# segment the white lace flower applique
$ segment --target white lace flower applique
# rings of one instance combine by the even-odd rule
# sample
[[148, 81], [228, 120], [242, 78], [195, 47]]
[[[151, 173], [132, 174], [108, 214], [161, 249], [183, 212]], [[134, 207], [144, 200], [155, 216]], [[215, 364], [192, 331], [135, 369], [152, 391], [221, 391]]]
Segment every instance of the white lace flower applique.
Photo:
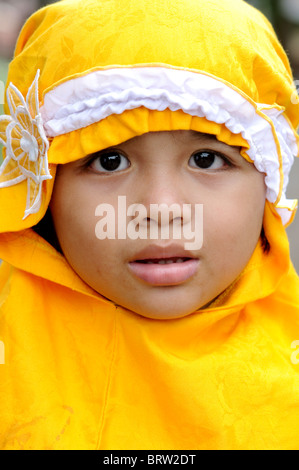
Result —
[[38, 212], [41, 204], [42, 185], [43, 181], [52, 178], [49, 171], [47, 155], [49, 143], [44, 130], [41, 116], [39, 112], [38, 87], [39, 69], [34, 80], [28, 91], [25, 102], [24, 98], [18, 89], [11, 82], [7, 89], [7, 100], [10, 111], [10, 115], [6, 115], [0, 116], [0, 142], [5, 148], [6, 157], [3, 162], [0, 168], [0, 188], [12, 186], [27, 180], [27, 197], [25, 213], [23, 220], [31, 214]]

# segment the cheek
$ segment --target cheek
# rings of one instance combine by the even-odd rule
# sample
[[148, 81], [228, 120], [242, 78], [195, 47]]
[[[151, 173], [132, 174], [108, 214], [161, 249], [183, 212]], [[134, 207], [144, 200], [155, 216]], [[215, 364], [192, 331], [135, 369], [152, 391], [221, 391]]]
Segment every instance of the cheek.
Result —
[[[103, 199], [104, 195], [100, 194], [99, 188], [95, 187], [89, 188], [85, 185], [80, 186], [80, 182], [73, 184], [71, 178], [61, 178], [57, 180], [50, 206], [51, 211], [57, 235], [63, 252], [68, 262], [81, 278], [97, 291], [99, 287], [98, 282], [108, 279], [111, 284], [111, 278], [119, 256], [119, 250], [116, 249], [116, 240], [99, 240], [96, 235], [96, 225], [99, 219], [95, 214], [95, 210], [97, 206]], [[115, 273], [114, 279], [119, 274]], [[109, 202], [113, 207], [113, 201]]]
[[80, 187], [80, 183], [74, 185], [72, 180], [67, 178], [67, 172], [66, 175], [59, 176], [55, 184], [53, 195], [51, 200], [50, 207], [57, 235], [63, 251], [66, 256], [70, 255], [79, 254], [81, 251], [80, 247], [91, 244], [95, 238], [95, 204], [86, 189]]
[[261, 232], [264, 211], [266, 190], [263, 180], [263, 175], [257, 174], [251, 182], [250, 178], [242, 184], [238, 184], [233, 190], [229, 191], [217, 200], [215, 199], [212, 206], [207, 205], [204, 212], [205, 216], [204, 221], [204, 243], [210, 250], [211, 255], [219, 264], [228, 265], [235, 263], [241, 266], [247, 263], [255, 248]]

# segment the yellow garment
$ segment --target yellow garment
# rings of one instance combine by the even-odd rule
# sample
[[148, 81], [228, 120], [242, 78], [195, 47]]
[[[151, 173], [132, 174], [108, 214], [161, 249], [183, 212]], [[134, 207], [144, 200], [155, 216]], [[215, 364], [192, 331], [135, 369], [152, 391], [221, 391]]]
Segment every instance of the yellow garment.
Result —
[[[115, 305], [95, 292], [80, 279], [61, 254], [31, 229], [46, 213], [55, 179], [56, 165], [81, 158], [87, 154], [146, 132], [162, 130], [189, 129], [212, 133], [228, 144], [241, 146], [243, 157], [248, 158], [249, 144], [243, 135], [230, 132], [225, 125], [178, 110], [151, 110], [142, 107], [109, 116], [101, 121], [50, 139], [49, 160], [52, 178], [43, 182], [41, 205], [37, 212], [23, 218], [28, 192], [27, 181], [0, 189], [0, 258], [4, 260], [0, 268], [0, 340], [4, 346], [5, 364], [0, 364], [0, 449], [106, 449], [217, 449], [299, 449], [299, 366], [294, 359], [294, 341], [299, 340], [299, 280], [290, 260], [287, 236], [275, 204], [267, 200], [263, 227], [271, 249], [267, 254], [258, 244], [248, 264], [236, 281], [207, 308], [177, 320], [158, 320], [148, 319]], [[200, 71], [214, 76], [254, 104], [257, 116], [262, 114], [258, 102], [282, 111], [294, 132], [299, 122], [298, 106], [292, 102], [292, 79], [288, 61], [269, 24], [259, 13], [244, 2], [235, 0], [210, 0], [206, 2], [176, 0], [171, 2], [139, 0], [63, 0], [36, 13], [26, 24], [20, 36], [8, 77], [25, 98], [39, 68], [40, 72], [39, 90], [41, 107], [47, 93], [74, 78], [84, 76], [91, 71], [118, 68], [138, 68], [142, 65]], [[277, 169], [283, 182], [282, 152], [275, 136], [279, 158]]]
[[16, 269], [5, 262], [1, 268], [0, 325], [1, 337], [5, 344], [5, 365], [0, 365], [0, 416], [0, 449], [275, 449], [299, 449], [299, 364], [293, 364], [291, 343], [299, 337], [299, 280], [288, 260], [288, 242], [280, 222], [267, 205], [265, 220], [274, 230], [269, 240], [272, 248], [268, 256], [258, 247], [244, 273], [219, 305], [181, 319], [164, 321], [146, 319], [114, 305], [91, 291], [74, 273], [63, 258], [31, 231], [24, 232], [23, 237], [14, 237], [9, 252], [5, 247], [5, 234], [1, 238], [1, 252]]
[[[64, 0], [37, 11], [25, 24], [16, 46], [15, 57], [9, 68], [8, 85], [11, 81], [25, 98], [38, 70], [40, 70], [39, 89], [40, 105], [43, 106], [46, 96], [61, 85], [93, 72], [114, 69], [122, 70], [133, 69], [136, 73], [144, 65], [157, 69], [157, 76], [161, 67], [185, 71], [192, 71], [217, 78], [221, 83], [236, 91], [256, 108], [256, 115], [262, 115], [265, 121], [269, 120], [258, 104], [282, 111], [294, 130], [299, 126], [299, 102], [294, 97], [294, 86], [288, 59], [276, 37], [272, 27], [262, 14], [241, 0], [209, 0], [209, 4], [195, 0], [160, 1], [140, 0], [136, 1], [114, 0]], [[191, 129], [215, 134], [226, 143], [241, 146], [244, 155], [249, 145], [239, 133], [232, 135], [225, 127], [209, 120], [209, 126], [200, 117], [177, 111], [178, 116], [173, 118], [168, 109], [148, 115], [148, 110], [141, 107], [118, 115], [113, 114], [102, 120], [91, 125], [81, 127], [74, 132], [61, 133], [52, 139], [48, 155], [50, 170], [54, 176], [56, 164], [72, 161], [145, 132], [158, 130]], [[0, 205], [3, 209], [0, 219], [0, 231], [17, 231], [34, 225], [45, 215], [53, 187], [53, 179], [48, 179], [43, 186], [43, 196], [40, 210], [20, 222], [24, 214], [27, 186], [26, 182], [19, 185], [18, 191], [9, 186], [0, 190]], [[264, 129], [257, 129], [258, 142], [256, 150], [270, 138]], [[283, 165], [281, 159], [281, 150], [274, 135], [279, 157], [281, 194], [283, 180]], [[5, 113], [9, 113], [8, 102], [4, 106]], [[69, 100], [76, 101], [76, 95]], [[228, 90], [222, 90], [224, 96]], [[273, 152], [272, 147], [267, 153]]]

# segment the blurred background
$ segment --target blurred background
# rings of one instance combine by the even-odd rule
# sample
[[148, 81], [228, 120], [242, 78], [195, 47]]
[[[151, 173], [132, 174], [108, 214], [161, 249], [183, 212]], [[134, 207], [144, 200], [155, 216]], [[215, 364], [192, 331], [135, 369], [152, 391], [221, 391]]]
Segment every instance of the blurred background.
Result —
[[[294, 79], [299, 80], [299, 0], [248, 0], [248, 2], [263, 12], [271, 22], [280, 40], [288, 54], [294, 74]], [[0, 0], [0, 113], [2, 113], [1, 103], [3, 102], [3, 84], [6, 80], [7, 68], [8, 64], [12, 57], [17, 37], [21, 27], [26, 19], [37, 9], [53, 2], [45, 0]], [[298, 273], [299, 273], [299, 211], [293, 223], [288, 229], [288, 233], [291, 247], [291, 254], [293, 262]], [[299, 157], [295, 162], [287, 196], [290, 198], [299, 198]]]

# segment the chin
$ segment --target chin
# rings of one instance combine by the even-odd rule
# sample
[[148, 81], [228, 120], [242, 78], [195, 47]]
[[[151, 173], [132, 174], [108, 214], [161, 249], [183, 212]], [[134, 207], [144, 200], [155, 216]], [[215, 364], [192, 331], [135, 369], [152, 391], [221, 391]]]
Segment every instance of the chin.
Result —
[[192, 314], [196, 312], [200, 307], [192, 308], [188, 309], [181, 307], [181, 308], [176, 305], [173, 309], [168, 305], [166, 310], [164, 305], [162, 306], [156, 306], [153, 308], [145, 308], [145, 306], [139, 309], [135, 307], [132, 311], [137, 314], [143, 317], [156, 320], [170, 320], [182, 318]]

